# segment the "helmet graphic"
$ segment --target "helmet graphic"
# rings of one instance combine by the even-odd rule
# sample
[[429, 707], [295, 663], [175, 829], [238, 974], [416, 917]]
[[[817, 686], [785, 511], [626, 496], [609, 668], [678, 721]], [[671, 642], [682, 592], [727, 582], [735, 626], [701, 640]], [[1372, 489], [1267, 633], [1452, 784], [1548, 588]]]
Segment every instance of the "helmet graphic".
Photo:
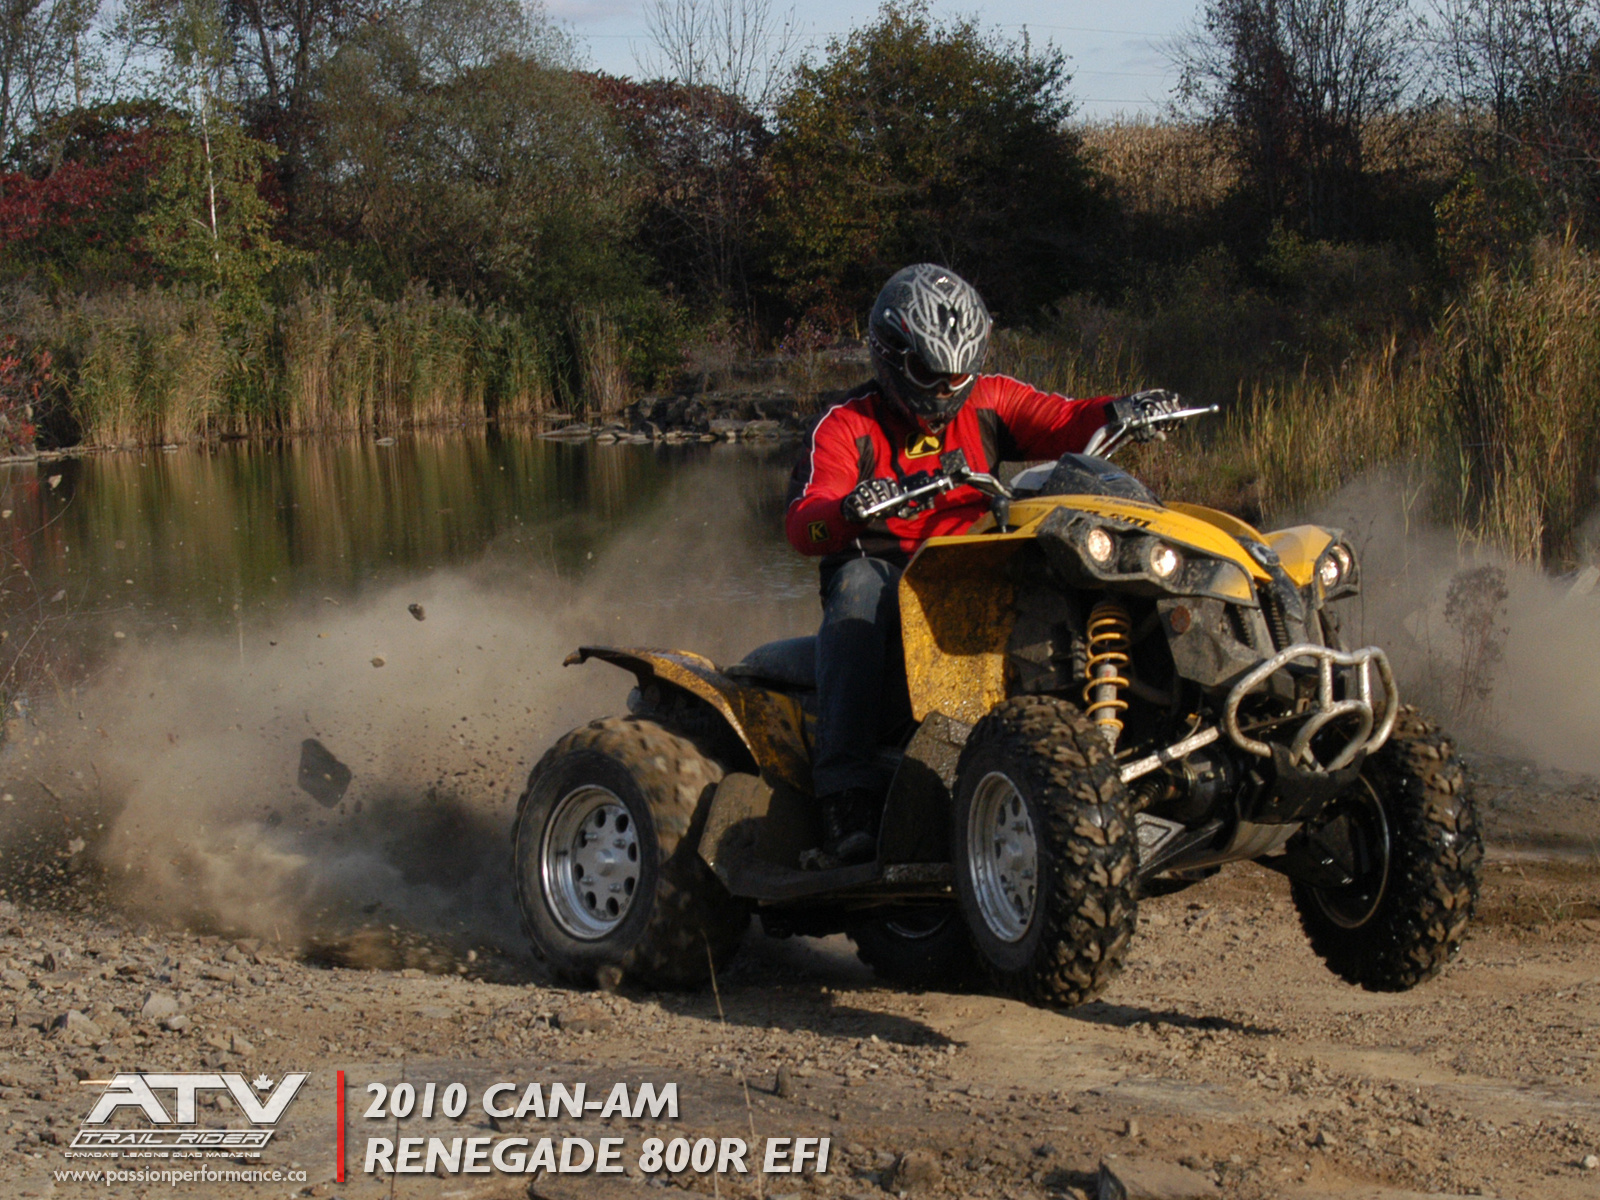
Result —
[[868, 324], [868, 343], [877, 379], [890, 400], [905, 409], [915, 419], [936, 432], [955, 414], [972, 390], [986, 354], [992, 321], [982, 299], [971, 285], [947, 268], [924, 263], [903, 268], [890, 279], [875, 300]]

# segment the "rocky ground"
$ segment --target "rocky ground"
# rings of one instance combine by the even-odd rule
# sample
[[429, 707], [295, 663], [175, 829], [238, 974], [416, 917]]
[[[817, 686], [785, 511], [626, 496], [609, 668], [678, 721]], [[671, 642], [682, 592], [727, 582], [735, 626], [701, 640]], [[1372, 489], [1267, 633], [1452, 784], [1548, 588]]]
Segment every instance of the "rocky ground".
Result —
[[[661, 1186], [733, 1195], [870, 1196], [1095, 1197], [1101, 1162], [1131, 1179], [1155, 1169], [1179, 1195], [1383, 1198], [1458, 1194], [1563, 1200], [1600, 1194], [1600, 863], [1492, 857], [1474, 936], [1444, 976], [1407, 995], [1372, 995], [1345, 986], [1322, 969], [1303, 941], [1281, 880], [1248, 867], [1144, 904], [1129, 968], [1101, 1001], [1071, 1012], [1045, 1012], [982, 994], [913, 993], [876, 987], [842, 942], [773, 942], [755, 935], [712, 994], [593, 994], [550, 987], [517, 958], [455, 957], [387, 930], [301, 952], [132, 924], [114, 914], [74, 915], [4, 906], [0, 928], [0, 1193], [27, 1196], [174, 1194], [185, 1186], [55, 1181], [75, 1129], [110, 1073], [142, 1069], [314, 1073], [264, 1161], [308, 1171], [303, 1185], [188, 1185], [207, 1195], [574, 1197], [646, 1193]], [[348, 1072], [353, 1168], [368, 1134], [393, 1134], [395, 1122], [363, 1122], [368, 1081], [465, 1082], [474, 1102], [460, 1120], [400, 1121], [406, 1136], [623, 1136], [630, 1162], [645, 1137], [830, 1136], [834, 1150], [826, 1175], [557, 1177], [362, 1175], [334, 1184], [332, 1071]], [[476, 1103], [490, 1081], [587, 1080], [593, 1089], [644, 1079], [680, 1084], [680, 1120], [490, 1121]], [[201, 1119], [222, 1126], [230, 1100]]]

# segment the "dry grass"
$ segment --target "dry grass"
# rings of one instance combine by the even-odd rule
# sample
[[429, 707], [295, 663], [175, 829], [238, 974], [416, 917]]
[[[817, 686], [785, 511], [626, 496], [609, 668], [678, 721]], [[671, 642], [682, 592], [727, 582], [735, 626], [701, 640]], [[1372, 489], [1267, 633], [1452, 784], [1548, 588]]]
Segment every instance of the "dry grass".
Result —
[[1107, 177], [1125, 210], [1144, 215], [1166, 216], [1202, 211], [1217, 204], [1239, 183], [1239, 166], [1231, 148], [1213, 131], [1202, 125], [1140, 119], [1088, 124], [1079, 130], [1092, 164]]
[[188, 441], [215, 431], [223, 412], [217, 401], [228, 383], [229, 351], [213, 307], [191, 297], [159, 292], [107, 294], [82, 300], [62, 312], [67, 352], [55, 354], [60, 364], [75, 364], [76, 385], [68, 397], [70, 416], [90, 444], [110, 445]]
[[576, 313], [573, 321], [574, 341], [577, 348], [582, 407], [601, 413], [618, 412], [630, 402], [631, 392], [625, 361], [625, 352], [620, 331], [616, 323], [601, 311], [586, 309]]
[[[1126, 212], [1143, 216], [1166, 217], [1199, 214], [1216, 207], [1241, 184], [1241, 162], [1225, 130], [1197, 123], [1139, 117], [1111, 122], [1085, 124], [1077, 130], [1094, 167], [1105, 175]], [[1369, 171], [1421, 180], [1446, 180], [1459, 168], [1462, 144], [1479, 132], [1461, 113], [1443, 108], [1381, 116], [1363, 130], [1363, 154]]]
[[1596, 477], [1600, 467], [1600, 260], [1569, 242], [1543, 248], [1526, 271], [1490, 273], [1479, 279], [1448, 314], [1426, 382], [1428, 395], [1443, 417], [1438, 447], [1442, 490], [1451, 519], [1516, 560], [1568, 565], [1578, 557], [1581, 524], [1596, 502]]
[[283, 399], [280, 418], [295, 429], [391, 429], [475, 419], [532, 415], [549, 408], [552, 391], [543, 360], [541, 340], [533, 330], [498, 310], [483, 310], [415, 284], [394, 302], [379, 301], [358, 284], [347, 283], [306, 294], [287, 307], [280, 321], [283, 343]]
[[1377, 466], [1402, 466], [1430, 484], [1434, 512], [1467, 539], [1491, 546], [1514, 561], [1569, 567], [1580, 555], [1583, 522], [1596, 503], [1596, 474], [1600, 464], [1600, 267], [1593, 255], [1569, 243], [1545, 247], [1526, 270], [1487, 272], [1445, 311], [1425, 345], [1405, 356], [1391, 343], [1329, 378], [1254, 390], [1236, 431], [1255, 463], [1263, 509], [1276, 512], [1296, 508]]

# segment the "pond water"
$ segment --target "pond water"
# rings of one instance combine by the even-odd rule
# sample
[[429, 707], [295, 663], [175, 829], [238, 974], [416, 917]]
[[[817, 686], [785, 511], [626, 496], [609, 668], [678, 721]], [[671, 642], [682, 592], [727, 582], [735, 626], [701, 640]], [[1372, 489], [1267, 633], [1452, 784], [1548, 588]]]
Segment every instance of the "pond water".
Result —
[[[708, 508], [701, 521], [717, 520], [727, 562], [746, 568], [730, 576], [740, 593], [800, 594], [813, 588], [814, 571], [788, 549], [781, 532], [782, 494], [793, 448], [602, 445], [551, 441], [524, 431], [475, 430], [415, 433], [381, 445], [368, 438], [302, 439], [119, 453], [0, 468], [1, 616], [114, 620], [122, 628], [212, 629], [326, 596], [341, 601], [440, 568], [540, 570], [554, 577], [580, 576], [626, 534], [685, 513], [685, 503]], [[652, 601], [694, 578], [654, 571]], [[696, 542], [692, 527], [679, 520], [679, 536]]]

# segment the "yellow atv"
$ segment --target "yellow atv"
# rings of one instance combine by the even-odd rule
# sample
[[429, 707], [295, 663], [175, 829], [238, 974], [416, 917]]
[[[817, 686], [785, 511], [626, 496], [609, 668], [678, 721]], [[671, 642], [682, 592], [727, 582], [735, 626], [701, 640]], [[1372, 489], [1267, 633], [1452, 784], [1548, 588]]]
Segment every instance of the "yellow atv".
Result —
[[972, 485], [992, 497], [991, 512], [966, 535], [929, 539], [899, 582], [905, 662], [915, 727], [880, 754], [890, 782], [875, 862], [818, 870], [803, 864], [823, 838], [808, 765], [815, 685], [814, 638], [768, 643], [727, 668], [689, 651], [582, 646], [567, 664], [600, 658], [635, 675], [628, 716], [595, 721], [562, 737], [533, 769], [513, 827], [513, 866], [521, 912], [535, 950], [562, 978], [694, 987], [732, 955], [754, 910], [772, 935], [849, 933], [882, 977], [915, 985], [956, 981], [976, 961], [1003, 990], [1035, 1002], [1070, 1006], [1094, 996], [1119, 969], [1134, 931], [1138, 895], [1184, 886], [1233, 861], [1250, 860], [1286, 875], [1311, 946], [1342, 979], [1375, 990], [1405, 990], [1436, 974], [1461, 945], [1478, 893], [1483, 848], [1470, 793], [1449, 741], [1400, 699], [1383, 650], [1344, 647], [1332, 603], [1358, 591], [1357, 557], [1338, 531], [1303, 525], [1265, 534], [1220, 511], [1162, 500], [1107, 460], [1122, 442], [1210, 409], [1152, 413], [1121, 406], [1087, 451], [1022, 471], [1006, 486], [950, 453], [908, 496]]

